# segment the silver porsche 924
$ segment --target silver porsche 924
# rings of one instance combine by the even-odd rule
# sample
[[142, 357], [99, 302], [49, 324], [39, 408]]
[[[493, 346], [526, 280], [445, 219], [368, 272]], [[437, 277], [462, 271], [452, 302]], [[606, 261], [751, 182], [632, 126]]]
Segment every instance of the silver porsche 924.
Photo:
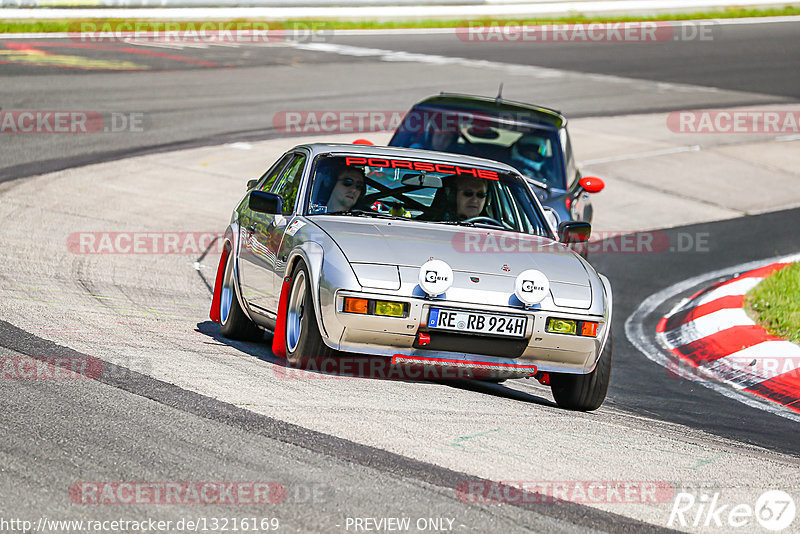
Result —
[[612, 358], [612, 295], [609, 281], [566, 245], [589, 238], [589, 223], [573, 221], [558, 223], [553, 213], [544, 210], [518, 171], [508, 165], [479, 158], [422, 150], [339, 144], [307, 144], [289, 150], [259, 179], [251, 181], [226, 230], [211, 312], [225, 337], [251, 340], [265, 329], [274, 332], [273, 350], [295, 365], [310, 357], [340, 358], [346, 352], [391, 358], [391, 364], [474, 370], [474, 377], [495, 381], [532, 376], [550, 387], [559, 406], [593, 411], [602, 404], [608, 387]]

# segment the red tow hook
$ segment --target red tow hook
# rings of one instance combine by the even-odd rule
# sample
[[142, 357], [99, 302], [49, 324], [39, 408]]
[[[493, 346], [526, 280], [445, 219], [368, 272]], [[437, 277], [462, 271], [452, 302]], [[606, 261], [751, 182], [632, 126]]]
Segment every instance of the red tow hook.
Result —
[[534, 375], [534, 378], [538, 380], [541, 384], [546, 386], [550, 386], [550, 374], [546, 372], [539, 372]]
[[417, 338], [417, 345], [420, 346], [425, 346], [429, 345], [431, 341], [429, 333], [419, 332]]

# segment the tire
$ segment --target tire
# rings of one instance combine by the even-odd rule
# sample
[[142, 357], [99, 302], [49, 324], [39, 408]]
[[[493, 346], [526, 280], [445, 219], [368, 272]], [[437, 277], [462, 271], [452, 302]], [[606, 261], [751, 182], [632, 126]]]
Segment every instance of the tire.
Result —
[[300, 365], [309, 358], [326, 358], [334, 356], [336, 352], [325, 344], [320, 334], [311, 292], [311, 285], [308, 270], [302, 260], [295, 268], [292, 275], [292, 280], [286, 307], [285, 328], [286, 358], [291, 365]]
[[220, 296], [220, 331], [224, 337], [235, 340], [246, 340], [250, 341], [259, 340], [263, 337], [263, 331], [247, 317], [240, 305], [234, 280], [234, 253], [230, 251], [227, 258]]
[[605, 399], [610, 380], [613, 354], [613, 340], [610, 333], [609, 337], [594, 371], [588, 374], [579, 374], [551, 373], [550, 378], [551, 388], [555, 401], [560, 407], [580, 411], [592, 411], [600, 407]]

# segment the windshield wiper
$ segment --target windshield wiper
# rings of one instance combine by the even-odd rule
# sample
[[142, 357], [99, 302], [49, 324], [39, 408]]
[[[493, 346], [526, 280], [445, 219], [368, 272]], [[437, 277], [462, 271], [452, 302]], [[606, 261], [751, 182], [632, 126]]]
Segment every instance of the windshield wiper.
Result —
[[493, 224], [481, 221], [476, 222], [456, 221], [435, 221], [442, 224], [457, 225], [462, 226], [473, 227], [477, 227], [495, 229], [507, 229], [503, 226], [500, 226]]
[[345, 211], [328, 213], [328, 215], [346, 215], [361, 216], [381, 218], [390, 219], [411, 220], [410, 218], [377, 212], [378, 211], [355, 209]]
[[518, 230], [512, 228], [508, 228], [504, 226], [500, 226], [486, 222], [480, 221], [476, 222], [454, 221], [430, 221], [439, 224], [443, 224], [463, 226], [469, 227], [484, 228], [494, 230], [506, 231], [516, 233], [525, 233]]
[[441, 224], [454, 225], [463, 226], [474, 227], [477, 225], [473, 222], [457, 221], [450, 220], [448, 221], [431, 221]]

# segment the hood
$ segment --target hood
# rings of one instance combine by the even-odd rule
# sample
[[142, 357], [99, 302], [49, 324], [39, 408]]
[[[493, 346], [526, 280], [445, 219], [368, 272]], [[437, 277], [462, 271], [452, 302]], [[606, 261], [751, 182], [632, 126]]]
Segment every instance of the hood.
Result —
[[[456, 275], [453, 288], [448, 293], [448, 300], [454, 290], [464, 289], [470, 293], [469, 299], [475, 298], [476, 283], [471, 279], [476, 276], [482, 279], [486, 291], [507, 291], [513, 294], [513, 280], [526, 269], [538, 269], [550, 279], [553, 299], [557, 305], [586, 308], [591, 304], [591, 291], [588, 273], [578, 257], [559, 243], [549, 238], [503, 231], [411, 221], [369, 219], [353, 217], [317, 216], [312, 220], [335, 240], [351, 264], [382, 264], [398, 266], [402, 287], [416, 286], [419, 267], [431, 258], [443, 260], [450, 265]], [[465, 286], [459, 289], [460, 279]]]

